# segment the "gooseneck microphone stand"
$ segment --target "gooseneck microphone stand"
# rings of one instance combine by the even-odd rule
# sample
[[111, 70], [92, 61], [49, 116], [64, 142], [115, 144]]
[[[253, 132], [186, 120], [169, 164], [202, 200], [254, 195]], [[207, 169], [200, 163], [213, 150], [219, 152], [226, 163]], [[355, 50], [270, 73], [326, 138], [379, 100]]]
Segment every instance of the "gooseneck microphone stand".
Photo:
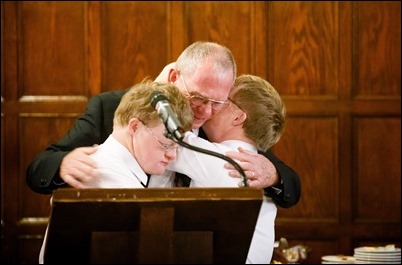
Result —
[[178, 144], [186, 148], [209, 155], [211, 155], [222, 159], [232, 164], [235, 168], [240, 174], [242, 178], [242, 182], [244, 187], [249, 187], [248, 183], [247, 178], [244, 171], [240, 165], [235, 161], [229, 157], [216, 152], [191, 145], [190, 144], [183, 141], [183, 138], [179, 139], [173, 136], [170, 132], [166, 131], [165, 132], [165, 136]]

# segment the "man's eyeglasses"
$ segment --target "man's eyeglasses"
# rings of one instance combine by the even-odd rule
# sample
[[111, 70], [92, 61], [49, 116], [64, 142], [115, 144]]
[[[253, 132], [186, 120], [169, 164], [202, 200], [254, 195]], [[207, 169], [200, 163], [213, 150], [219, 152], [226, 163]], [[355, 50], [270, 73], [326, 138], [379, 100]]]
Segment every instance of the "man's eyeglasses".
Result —
[[177, 149], [178, 146], [179, 145], [173, 142], [168, 144], [161, 141], [158, 136], [154, 134], [152, 130], [143, 122], [142, 122], [149, 133], [157, 140], [160, 145], [162, 150], [166, 152], [169, 152], [175, 149]]
[[211, 104], [211, 108], [215, 111], [219, 111], [229, 106], [230, 102], [226, 100], [227, 101], [223, 101], [211, 99], [203, 96], [192, 93], [191, 94], [187, 88], [185, 81], [182, 75], [180, 75], [180, 77], [183, 83], [185, 89], [188, 95], [188, 97], [192, 106], [198, 107], [208, 103], [209, 101]]

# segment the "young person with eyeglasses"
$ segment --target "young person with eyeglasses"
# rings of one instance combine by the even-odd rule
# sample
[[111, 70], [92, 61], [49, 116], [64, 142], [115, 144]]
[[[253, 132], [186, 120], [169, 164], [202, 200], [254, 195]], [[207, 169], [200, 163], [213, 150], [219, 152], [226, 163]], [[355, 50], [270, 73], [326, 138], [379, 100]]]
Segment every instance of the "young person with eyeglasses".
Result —
[[[168, 99], [171, 107], [173, 111], [178, 114], [178, 119], [181, 123], [184, 131], [190, 130], [192, 125], [192, 111], [185, 96], [181, 93], [179, 89], [173, 85], [153, 82], [145, 79], [142, 83], [135, 85], [124, 94], [115, 112], [113, 122], [113, 131], [103, 144], [99, 145], [95, 152], [89, 155], [96, 164], [98, 176], [90, 181], [84, 183], [82, 188], [147, 188], [149, 178], [148, 175], [155, 174], [163, 174], [168, 164], [176, 158], [178, 145], [174, 142], [164, 136], [165, 126], [156, 111], [149, 102], [152, 93], [156, 91], [162, 92]], [[39, 263], [44, 264], [44, 257], [45, 247], [48, 230], [47, 228], [45, 234], [39, 257]]]
[[[121, 98], [127, 90], [106, 92], [95, 96], [90, 99], [86, 110], [76, 121], [74, 125], [62, 139], [46, 148], [42, 153], [38, 154], [27, 168], [26, 177], [27, 184], [33, 191], [44, 194], [49, 194], [57, 188], [68, 186], [79, 188], [85, 187], [85, 183], [90, 182], [97, 178], [97, 166], [90, 155], [96, 151], [96, 146], [104, 142], [112, 131], [113, 114]], [[185, 49], [174, 64], [169, 64], [155, 81], [173, 83], [186, 95], [184, 84], [189, 92], [194, 97], [189, 99], [193, 114], [193, 131], [204, 136], [201, 126], [209, 119], [219, 112], [218, 103], [227, 101], [237, 73], [236, 63], [230, 50], [224, 46], [211, 42], [195, 42]], [[246, 172], [251, 187], [263, 188], [267, 196], [272, 197], [277, 205], [284, 207], [290, 207], [296, 204], [300, 198], [301, 190], [299, 184], [299, 177], [295, 171], [273, 155], [269, 150], [258, 155], [251, 154], [246, 151], [240, 150], [235, 155], [236, 159]], [[194, 104], [196, 94], [206, 100], [200, 105]], [[238, 171], [228, 165], [228, 169], [233, 177], [238, 176]], [[180, 75], [184, 78], [185, 84], [180, 79]]]
[[[271, 84], [258, 76], [250, 75], [240, 75], [236, 80], [227, 102], [219, 113], [205, 123], [203, 128], [210, 141], [201, 138], [191, 132], [185, 133], [184, 141], [198, 147], [222, 154], [232, 151], [236, 151], [240, 147], [256, 155], [259, 151], [265, 151], [278, 142], [282, 135], [285, 124], [286, 109], [279, 94]], [[192, 179], [190, 187], [237, 187], [240, 180], [230, 176], [225, 167], [225, 161], [219, 158], [201, 153], [179, 146], [177, 159], [168, 166], [168, 170], [184, 173]], [[275, 233], [274, 227], [277, 210], [276, 205], [270, 197], [265, 197], [262, 203], [246, 261], [247, 264], [267, 264], [271, 261], [274, 247]]]
[[181, 122], [183, 130], [187, 131], [191, 129], [192, 123], [192, 112], [187, 99], [178, 88], [173, 85], [164, 83], [158, 83], [147, 80], [134, 86], [123, 96], [114, 114], [113, 126], [113, 130], [111, 134], [104, 143], [98, 146], [97, 151], [90, 155], [97, 165], [96, 169], [98, 174], [98, 177], [89, 182], [84, 183], [84, 188], [138, 188], [147, 187], [148, 183], [148, 177], [146, 174], [152, 175], [154, 174], [159, 175], [164, 173], [168, 164], [176, 158], [178, 144], [164, 136], [166, 129], [156, 110], [151, 105], [149, 101], [153, 92], [158, 91], [162, 92], [168, 99], [173, 111], [178, 114], [178, 120]]

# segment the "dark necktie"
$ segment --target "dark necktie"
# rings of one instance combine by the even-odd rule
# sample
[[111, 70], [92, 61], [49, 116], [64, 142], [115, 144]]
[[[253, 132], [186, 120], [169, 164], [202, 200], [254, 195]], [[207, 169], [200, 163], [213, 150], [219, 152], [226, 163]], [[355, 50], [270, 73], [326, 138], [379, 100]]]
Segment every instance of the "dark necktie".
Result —
[[174, 186], [177, 187], [189, 187], [190, 185], [191, 179], [187, 176], [181, 173], [176, 172], [175, 175], [174, 182]]

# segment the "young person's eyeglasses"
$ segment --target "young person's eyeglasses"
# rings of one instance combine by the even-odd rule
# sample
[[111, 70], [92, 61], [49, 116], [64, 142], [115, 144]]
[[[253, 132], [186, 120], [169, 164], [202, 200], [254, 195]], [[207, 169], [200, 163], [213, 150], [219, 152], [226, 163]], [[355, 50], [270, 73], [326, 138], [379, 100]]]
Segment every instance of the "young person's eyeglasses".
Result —
[[145, 123], [141, 121], [144, 125], [148, 132], [157, 140], [160, 145], [162, 150], [166, 152], [169, 152], [173, 150], [177, 149], [178, 146], [179, 145], [173, 142], [169, 143], [165, 143], [162, 141], [160, 139], [157, 135], [153, 133], [152, 129], [149, 128]]
[[229, 102], [234, 104], [236, 106], [241, 110], [244, 112], [245, 112], [244, 109], [233, 100], [230, 98], [228, 98], [228, 100]]
[[190, 93], [187, 87], [184, 79], [182, 75], [180, 75], [180, 77], [183, 83], [185, 89], [188, 95], [189, 100], [191, 105], [197, 107], [201, 106], [209, 103], [210, 101], [212, 110], [217, 111], [219, 111], [229, 106], [230, 102], [226, 100], [224, 101], [217, 100], [211, 99], [193, 92]]

